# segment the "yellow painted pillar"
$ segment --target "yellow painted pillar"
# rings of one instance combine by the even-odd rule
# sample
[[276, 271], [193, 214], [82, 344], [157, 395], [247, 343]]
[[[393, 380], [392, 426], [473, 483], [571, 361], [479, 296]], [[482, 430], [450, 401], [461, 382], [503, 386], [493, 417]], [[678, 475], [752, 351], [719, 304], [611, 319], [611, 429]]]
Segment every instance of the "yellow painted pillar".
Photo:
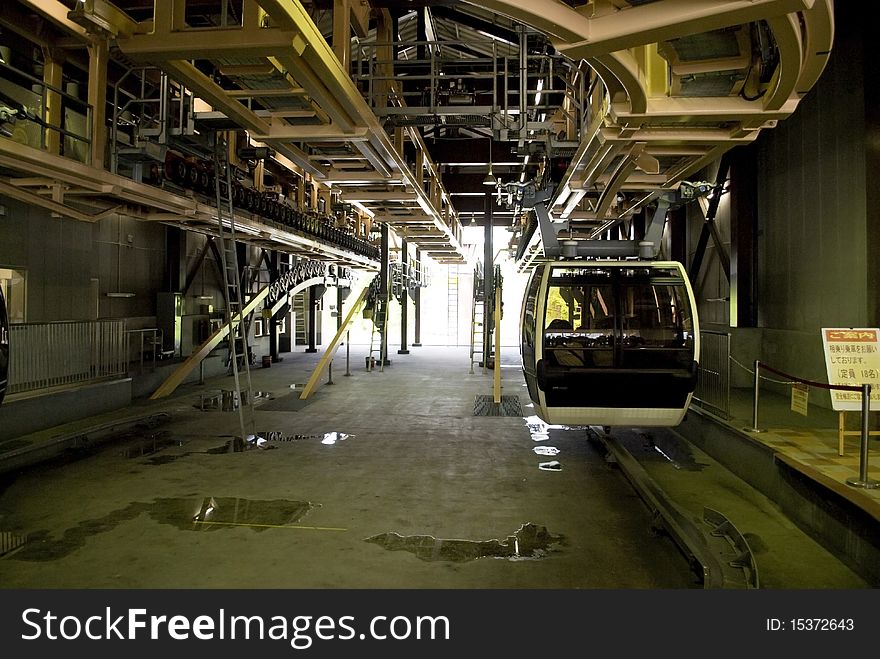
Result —
[[90, 163], [94, 168], [104, 168], [107, 135], [106, 124], [106, 101], [107, 73], [109, 57], [108, 39], [96, 39], [88, 47], [89, 57], [88, 103], [91, 107], [90, 133], [91, 141], [91, 158]]
[[348, 71], [350, 65], [351, 43], [351, 33], [350, 10], [349, 0], [334, 0], [333, 5], [333, 24], [332, 43], [333, 51], [345, 71]]
[[[62, 71], [62, 61], [51, 48], [43, 48], [44, 62], [43, 82], [49, 87], [59, 89], [63, 86]], [[45, 122], [51, 127], [60, 128], [63, 122], [62, 105], [62, 99], [60, 94], [50, 89], [46, 89], [44, 115]], [[47, 152], [54, 155], [60, 155], [61, 133], [56, 130], [46, 127], [45, 146]]]
[[384, 107], [388, 105], [391, 82], [393, 74], [393, 63], [394, 51], [391, 43], [394, 38], [391, 14], [387, 9], [382, 9], [378, 15], [376, 33], [376, 41], [378, 45], [376, 51], [376, 58], [377, 62], [376, 73], [380, 78], [374, 82], [374, 94], [376, 107]]

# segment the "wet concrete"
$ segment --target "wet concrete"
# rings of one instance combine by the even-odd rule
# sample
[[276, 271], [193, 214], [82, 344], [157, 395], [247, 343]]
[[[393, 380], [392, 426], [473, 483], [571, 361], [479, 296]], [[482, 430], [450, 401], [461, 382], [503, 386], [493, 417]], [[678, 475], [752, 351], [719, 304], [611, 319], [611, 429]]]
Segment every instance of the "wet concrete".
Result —
[[497, 558], [509, 560], [543, 559], [552, 551], [557, 551], [563, 540], [562, 536], [550, 534], [545, 527], [531, 523], [525, 523], [512, 535], [503, 540], [493, 539], [487, 540], [441, 539], [426, 535], [403, 536], [394, 532], [379, 534], [364, 541], [376, 544], [389, 551], [407, 551], [424, 561], [440, 561], [463, 562], [486, 558]]
[[[212, 588], [692, 588], [700, 585], [672, 541], [651, 532], [651, 515], [621, 475], [579, 429], [527, 425], [523, 417], [474, 417], [474, 396], [492, 392], [491, 373], [470, 375], [468, 348], [424, 347], [397, 359], [382, 372], [353, 369], [351, 377], [338, 377], [332, 387], [323, 386], [307, 406], [296, 409], [256, 408], [246, 432], [280, 433], [282, 441], [237, 444], [239, 412], [218, 410], [207, 413], [193, 407], [201, 389], [230, 389], [231, 377], [212, 378], [202, 387], [187, 385], [165, 403], [174, 415], [160, 428], [181, 445], [170, 444], [153, 453], [124, 457], [119, 449], [91, 450], [75, 461], [20, 471], [0, 485], [0, 530], [36, 537], [35, 546], [0, 560], [0, 584], [6, 588]], [[444, 561], [403, 560], [402, 552], [382, 551], [363, 540], [385, 533], [482, 542], [496, 538], [501, 544], [528, 519], [566, 540], [538, 560], [486, 560]], [[320, 501], [304, 521], [294, 523], [296, 508], [268, 521], [266, 531], [255, 532], [259, 517], [224, 517], [211, 533], [192, 525], [208, 496], [228, 510], [233, 500], [271, 502], [277, 507]], [[252, 371], [255, 389], [272, 392], [290, 391], [290, 382], [305, 382], [320, 356], [296, 353], [270, 368]], [[519, 369], [501, 368], [503, 392], [526, 400]], [[368, 347], [352, 346], [352, 364], [363, 364]], [[553, 472], [538, 469], [539, 464], [557, 458], [565, 469]], [[558, 448], [558, 456], [540, 456], [533, 451], [538, 446]], [[157, 429], [142, 429], [145, 439]]]
[[158, 499], [148, 503], [137, 502], [109, 513], [100, 518], [84, 520], [58, 534], [46, 529], [31, 532], [24, 547], [11, 556], [9, 560], [28, 561], [56, 561], [84, 547], [89, 539], [112, 530], [124, 522], [132, 520], [143, 514], [161, 524], [167, 524], [184, 531], [216, 531], [233, 527], [245, 527], [257, 532], [297, 523], [315, 506], [308, 502], [276, 500], [269, 501], [208, 497], [194, 504], [193, 500], [180, 498]]

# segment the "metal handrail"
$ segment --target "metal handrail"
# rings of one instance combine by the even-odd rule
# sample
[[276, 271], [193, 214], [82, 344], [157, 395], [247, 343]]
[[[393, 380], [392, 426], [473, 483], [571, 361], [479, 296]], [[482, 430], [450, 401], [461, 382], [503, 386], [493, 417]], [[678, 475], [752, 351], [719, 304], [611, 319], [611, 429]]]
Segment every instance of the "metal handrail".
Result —
[[126, 321], [121, 319], [93, 321], [65, 321], [46, 323], [10, 324], [9, 394], [39, 391], [51, 388], [75, 385], [109, 379], [120, 379], [128, 376], [128, 338], [125, 330]]
[[725, 332], [718, 332], [706, 330], [700, 330], [700, 359], [697, 384], [694, 394], [694, 399], [699, 402], [702, 407], [708, 407], [719, 413], [724, 419], [730, 419], [730, 334]]

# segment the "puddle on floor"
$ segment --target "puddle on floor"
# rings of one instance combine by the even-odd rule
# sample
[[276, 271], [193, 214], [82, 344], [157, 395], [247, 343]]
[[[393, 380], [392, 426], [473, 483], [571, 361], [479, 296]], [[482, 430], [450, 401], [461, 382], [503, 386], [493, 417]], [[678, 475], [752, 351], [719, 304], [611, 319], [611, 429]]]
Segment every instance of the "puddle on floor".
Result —
[[[565, 426], [548, 424], [536, 415], [524, 417], [524, 420], [529, 431], [531, 439], [536, 442], [543, 442], [550, 439], [550, 430], [562, 430], [569, 429]], [[559, 454], [559, 450], [555, 447], [542, 445], [533, 447], [534, 454], [545, 456], [554, 456]], [[561, 471], [562, 467], [558, 461], [547, 462], [539, 463], [538, 468], [545, 471]]]
[[133, 519], [145, 513], [156, 522], [172, 526], [185, 531], [214, 531], [244, 526], [255, 532], [262, 532], [269, 529], [289, 527], [303, 519], [317, 504], [302, 501], [280, 500], [258, 500], [227, 497], [206, 497], [201, 499], [185, 498], [159, 498], [150, 503], [136, 502], [108, 514], [101, 518], [82, 521], [76, 526], [65, 530], [60, 538], [48, 530], [41, 530], [27, 534], [27, 544], [7, 559], [26, 561], [52, 561], [60, 559], [83, 547], [89, 538], [115, 529], [119, 524]]
[[548, 440], [550, 438], [549, 431], [552, 430], [562, 429], [565, 427], [558, 425], [552, 425], [545, 423], [538, 415], [532, 415], [523, 418], [533, 441], [539, 442]]
[[[355, 436], [352, 434], [335, 431], [318, 434], [287, 434], [273, 430], [272, 432], [261, 432], [248, 436], [247, 441], [237, 436], [232, 436], [222, 444], [202, 451], [190, 451], [164, 454], [148, 458], [145, 463], [152, 466], [159, 466], [171, 463], [191, 455], [205, 454], [216, 455], [245, 452], [255, 450], [269, 450], [277, 448], [276, 443], [304, 441], [317, 441], [323, 445], [334, 445]], [[157, 450], [170, 446], [182, 446], [184, 442], [179, 439], [160, 446]], [[126, 457], [144, 457], [147, 453], [134, 453]]]
[[428, 535], [402, 536], [395, 532], [389, 532], [366, 538], [365, 541], [376, 544], [390, 551], [408, 551], [423, 561], [441, 561], [464, 562], [485, 558], [496, 558], [514, 561], [544, 558], [563, 542], [563, 536], [550, 534], [545, 527], [531, 523], [525, 523], [512, 535], [503, 540], [494, 539], [481, 541], [460, 539], [443, 539]]
[[256, 433], [256, 440], [257, 445], [274, 442], [291, 442], [312, 440], [316, 440], [325, 445], [332, 445], [353, 437], [354, 435], [346, 433], [335, 431], [319, 434], [296, 434], [290, 435], [277, 431], [261, 432]]

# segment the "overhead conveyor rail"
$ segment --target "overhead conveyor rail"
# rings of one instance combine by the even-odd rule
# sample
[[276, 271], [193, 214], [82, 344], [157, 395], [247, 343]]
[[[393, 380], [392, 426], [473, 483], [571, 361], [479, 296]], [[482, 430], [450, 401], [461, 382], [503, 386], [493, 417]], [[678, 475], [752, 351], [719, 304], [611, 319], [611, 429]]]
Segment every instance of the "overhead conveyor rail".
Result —
[[[44, 158], [2, 158], [13, 175], [0, 180], [2, 194], [86, 222], [118, 214], [211, 234], [216, 219], [194, 200], [112, 176], [102, 168], [108, 150], [108, 118], [115, 136], [129, 109], [153, 103], [150, 94], [133, 94], [134, 105], [121, 106], [108, 67], [158, 67], [169, 85], [159, 90], [180, 113], [167, 124], [149, 108], [143, 112], [157, 121], [142, 133], [161, 147], [167, 137], [193, 137], [197, 127], [247, 132], [250, 147], [272, 149], [272, 162], [321, 186], [324, 197], [356, 209], [366, 223], [386, 223], [439, 263], [465, 262], [458, 202], [447, 183], [454, 173], [437, 159], [425, 131], [458, 116], [470, 134], [505, 142], [524, 174], [550, 176], [554, 185], [548, 208], [555, 216], [576, 221], [571, 230], [586, 237], [614, 228], [735, 146], [749, 143], [792, 113], [826, 66], [835, 33], [832, 0], [721, 0], [717, 2], [581, 2], [493, 0], [403, 12], [426, 24], [408, 46], [394, 40], [399, 14], [363, 3], [334, 3], [334, 11], [312, 16], [300, 0], [242, 0], [239, 12], [229, 12], [227, 3], [197, 8], [184, 0], [169, 0], [141, 6], [97, 0], [66, 5], [56, 0], [16, 0], [0, 10], [0, 23], [20, 33], [29, 33], [21, 18], [27, 11], [43, 18], [52, 31], [89, 53], [70, 60], [88, 71], [88, 143], [91, 177], [58, 152], [58, 130], [35, 150]], [[376, 263], [245, 216], [240, 224], [245, 241], [290, 252], [319, 254], [370, 269]], [[43, 84], [52, 103], [60, 88], [50, 80], [63, 66], [50, 58]], [[541, 252], [536, 234], [523, 231], [527, 258]], [[439, 73], [459, 74], [465, 86], [441, 84]], [[0, 135], [0, 154], [21, 147]], [[429, 87], [423, 96], [413, 94], [420, 75]], [[492, 108], [490, 113], [468, 114], [466, 108]], [[35, 45], [43, 46], [46, 38], [31, 30]]]

